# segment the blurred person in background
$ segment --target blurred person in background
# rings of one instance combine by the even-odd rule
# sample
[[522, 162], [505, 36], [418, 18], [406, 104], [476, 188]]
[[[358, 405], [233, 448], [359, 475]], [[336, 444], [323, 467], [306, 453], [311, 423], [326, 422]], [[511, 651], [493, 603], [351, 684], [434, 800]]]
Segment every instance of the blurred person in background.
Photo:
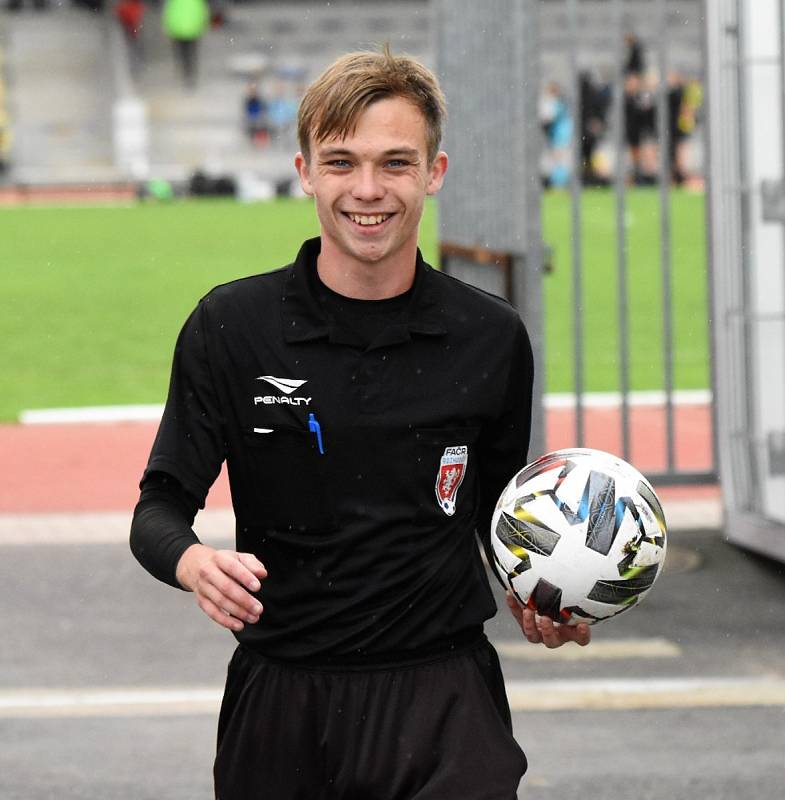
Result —
[[144, 0], [119, 0], [114, 9], [114, 14], [122, 28], [126, 40], [129, 56], [132, 75], [136, 76], [140, 70], [143, 56], [141, 34], [145, 12]]
[[226, 25], [228, 21], [228, 17], [225, 0], [208, 0], [210, 20], [210, 28], [214, 30], [220, 29]]
[[702, 103], [702, 92], [698, 81], [688, 81], [676, 70], [668, 75], [668, 116], [669, 138], [669, 160], [671, 179], [675, 185], [682, 186], [689, 178], [689, 140], [695, 131], [697, 113]]
[[259, 146], [265, 146], [269, 141], [269, 129], [267, 119], [268, 104], [261, 94], [257, 82], [253, 81], [248, 84], [243, 104], [245, 129], [252, 144]]
[[623, 92], [624, 129], [632, 171], [631, 182], [635, 185], [652, 185], [656, 183], [656, 166], [657, 162], [656, 139], [656, 108], [653, 94], [645, 77], [630, 71], [624, 78]]
[[552, 81], [547, 84], [541, 101], [540, 114], [540, 122], [546, 137], [548, 153], [548, 162], [546, 170], [546, 186], [554, 188], [562, 188], [568, 185], [570, 178], [571, 155], [570, 150], [573, 127], [573, 123], [562, 88], [558, 83]]
[[582, 180], [585, 185], [594, 186], [603, 186], [609, 184], [609, 176], [600, 166], [600, 160], [597, 156], [596, 152], [599, 141], [607, 133], [607, 114], [610, 98], [609, 87], [595, 83], [590, 72], [582, 71], [579, 76], [579, 109], [581, 141]]
[[287, 141], [294, 132], [296, 126], [298, 110], [303, 91], [302, 82], [304, 75], [304, 70], [300, 67], [283, 65], [276, 69], [269, 96], [266, 112], [266, 121], [271, 139], [280, 142]]
[[623, 69], [623, 107], [625, 139], [632, 170], [630, 180], [635, 185], [652, 185], [656, 183], [657, 160], [656, 139], [656, 106], [651, 81], [646, 74], [646, 62], [644, 46], [636, 34], [629, 32], [624, 37], [626, 53]]
[[163, 11], [163, 30], [173, 43], [175, 50], [175, 56], [180, 66], [184, 86], [189, 89], [196, 88], [198, 71], [198, 42], [207, 29], [210, 21], [210, 10], [206, 0], [166, 0]]
[[627, 75], [631, 74], [641, 76], [645, 71], [645, 56], [643, 46], [640, 40], [634, 33], [628, 32], [624, 38], [626, 50], [626, 56], [624, 66], [624, 74]]
[[11, 143], [12, 143], [10, 126], [8, 115], [5, 108], [0, 105], [0, 175], [7, 171], [10, 165]]

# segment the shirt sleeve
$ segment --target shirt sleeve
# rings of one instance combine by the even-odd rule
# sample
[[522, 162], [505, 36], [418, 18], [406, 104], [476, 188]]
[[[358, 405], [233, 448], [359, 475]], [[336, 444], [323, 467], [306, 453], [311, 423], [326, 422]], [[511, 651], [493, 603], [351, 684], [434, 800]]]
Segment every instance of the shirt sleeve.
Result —
[[490, 525], [496, 503], [504, 488], [517, 471], [526, 465], [531, 431], [533, 368], [533, 356], [530, 341], [523, 323], [519, 320], [516, 328], [503, 407], [497, 419], [482, 431], [479, 450], [480, 490], [477, 533], [487, 553], [490, 546]]
[[183, 488], [177, 480], [162, 472], [150, 472], [143, 481], [140, 499], [134, 511], [130, 535], [130, 547], [133, 554], [142, 566], [156, 578], [176, 588], [182, 588], [176, 578], [176, 569], [180, 558], [187, 548], [194, 544], [198, 544], [199, 540], [192, 528], [197, 509], [197, 502]]
[[225, 456], [225, 442], [223, 416], [213, 379], [208, 352], [208, 329], [206, 304], [203, 300], [186, 322], [179, 335], [175, 350], [167, 401], [145, 473], [162, 472], [172, 476], [197, 502], [202, 509], [208, 492], [219, 473]]

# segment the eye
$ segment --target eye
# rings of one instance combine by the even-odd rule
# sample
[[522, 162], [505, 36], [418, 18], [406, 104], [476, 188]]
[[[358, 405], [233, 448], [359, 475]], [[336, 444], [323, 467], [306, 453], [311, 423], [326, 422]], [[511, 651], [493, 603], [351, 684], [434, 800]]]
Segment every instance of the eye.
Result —
[[351, 165], [349, 161], [345, 159], [334, 159], [326, 162], [327, 166], [334, 168], [340, 169], [344, 169], [350, 167]]
[[386, 165], [389, 168], [396, 169], [400, 169], [409, 166], [410, 162], [403, 159], [390, 159]]

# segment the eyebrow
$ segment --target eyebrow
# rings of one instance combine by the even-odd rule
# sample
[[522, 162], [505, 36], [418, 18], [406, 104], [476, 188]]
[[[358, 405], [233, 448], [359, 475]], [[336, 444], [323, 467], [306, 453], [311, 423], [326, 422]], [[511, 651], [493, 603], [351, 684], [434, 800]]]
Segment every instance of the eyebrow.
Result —
[[[410, 159], [420, 158], [420, 154], [418, 150], [413, 148], [393, 148], [382, 152], [381, 157], [388, 158], [395, 156], [404, 156]], [[318, 152], [318, 158], [324, 158], [340, 156], [349, 156], [354, 155], [354, 152], [346, 148], [334, 147], [329, 147]]]

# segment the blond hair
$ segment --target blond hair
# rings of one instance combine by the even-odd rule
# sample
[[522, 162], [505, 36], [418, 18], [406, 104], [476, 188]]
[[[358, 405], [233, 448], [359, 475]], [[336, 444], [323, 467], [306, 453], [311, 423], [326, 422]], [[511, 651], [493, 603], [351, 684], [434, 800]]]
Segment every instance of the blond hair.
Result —
[[409, 101], [421, 112], [425, 120], [428, 163], [432, 163], [438, 153], [442, 135], [442, 125], [446, 115], [446, 101], [435, 75], [415, 59], [405, 55], [394, 56], [386, 44], [381, 52], [363, 51], [346, 54], [332, 64], [309, 86], [300, 104], [298, 115], [298, 138], [301, 151], [307, 162], [310, 158], [310, 144], [332, 138], [344, 138], [355, 130], [359, 117], [372, 103], [385, 98], [399, 97]]

